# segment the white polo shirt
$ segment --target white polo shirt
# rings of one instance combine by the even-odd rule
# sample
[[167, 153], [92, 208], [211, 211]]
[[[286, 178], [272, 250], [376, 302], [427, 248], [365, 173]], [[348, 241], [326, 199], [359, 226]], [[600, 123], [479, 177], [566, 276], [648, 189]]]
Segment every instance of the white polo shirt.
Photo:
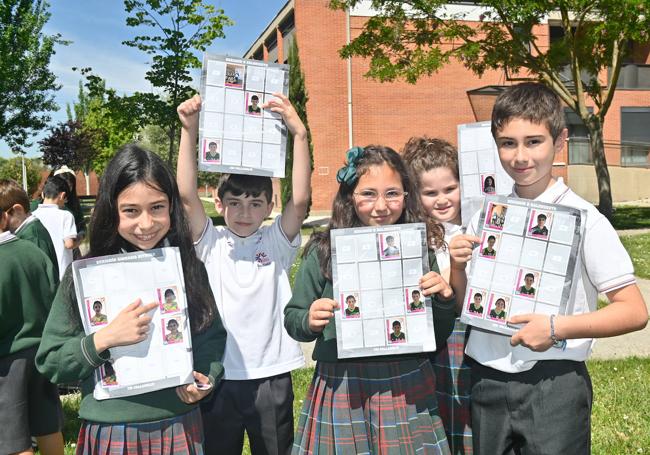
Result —
[[[607, 219], [591, 204], [576, 194], [560, 179], [534, 200], [541, 202], [559, 204], [586, 210], [587, 214], [584, 237], [576, 267], [579, 267], [575, 291], [573, 314], [581, 314], [596, 310], [598, 293], [606, 293], [635, 283], [633, 265], [616, 232]], [[575, 339], [567, 340], [567, 346], [565, 350], [552, 347], [545, 352], [535, 352], [520, 345], [514, 347], [510, 346], [510, 336], [503, 335], [473, 327], [465, 350], [467, 354], [481, 364], [504, 372], [515, 373], [530, 370], [538, 360], [566, 360], [585, 361], [589, 356], [595, 339]], [[479, 212], [472, 219], [467, 234], [474, 235], [478, 230]], [[518, 197], [514, 192], [510, 196]]]
[[263, 226], [250, 236], [245, 238], [239, 237], [223, 226], [213, 226], [208, 218], [203, 234], [195, 245], [198, 257], [204, 262], [220, 315], [228, 334], [224, 358], [225, 380], [240, 380], [264, 378], [288, 372], [304, 365], [304, 358], [299, 344], [289, 336], [284, 327], [284, 308], [292, 296], [288, 274], [301, 242], [299, 233], [292, 243], [288, 241], [281, 228], [281, 216], [277, 216], [271, 226]]
[[66, 210], [61, 209], [55, 204], [39, 204], [38, 208], [31, 214], [38, 218], [48, 231], [54, 246], [57, 258], [59, 270], [59, 279], [62, 279], [67, 267], [73, 260], [73, 253], [71, 249], [65, 248], [64, 240], [77, 237], [77, 232], [74, 217], [71, 213]]

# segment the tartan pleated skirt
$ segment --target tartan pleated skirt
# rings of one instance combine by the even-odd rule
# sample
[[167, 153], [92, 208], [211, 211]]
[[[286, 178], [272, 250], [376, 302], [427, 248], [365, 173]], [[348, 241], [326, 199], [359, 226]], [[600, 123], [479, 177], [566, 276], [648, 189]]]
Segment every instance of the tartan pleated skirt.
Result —
[[332, 454], [449, 454], [449, 449], [444, 430], [438, 411], [435, 393], [435, 379], [431, 364], [426, 357], [406, 357], [402, 360], [379, 362], [318, 362], [299, 420], [292, 453], [317, 455]]
[[447, 340], [446, 344], [432, 354], [431, 359], [436, 380], [436, 394], [439, 410], [446, 432], [452, 455], [469, 455], [473, 454], [472, 439], [470, 401], [471, 383], [471, 370], [464, 353], [468, 327], [457, 319], [452, 333]]
[[148, 422], [129, 424], [122, 424], [100, 423], [84, 421], [81, 427], [77, 443], [76, 455], [122, 455], [137, 454], [160, 455], [203, 455], [203, 428], [200, 410], [196, 408], [188, 413], [168, 419]]

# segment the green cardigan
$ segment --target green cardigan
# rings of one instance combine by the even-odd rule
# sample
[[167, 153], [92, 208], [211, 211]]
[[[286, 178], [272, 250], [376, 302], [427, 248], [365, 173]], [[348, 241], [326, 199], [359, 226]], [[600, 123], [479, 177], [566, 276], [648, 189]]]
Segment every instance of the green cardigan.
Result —
[[42, 250], [50, 259], [54, 266], [57, 284], [59, 275], [58, 265], [58, 261], [55, 248], [49, 233], [38, 218], [34, 218], [27, 224], [22, 226], [15, 234], [18, 238], [32, 242]]
[[[69, 269], [63, 277], [43, 333], [43, 338], [36, 357], [37, 369], [55, 384], [81, 382], [82, 399], [78, 415], [87, 421], [110, 423], [126, 422], [130, 423], [154, 421], [174, 417], [188, 412], [196, 407], [198, 403], [190, 405], [183, 403], [177, 395], [174, 387], [133, 396], [96, 401], [93, 396], [94, 382], [94, 370], [110, 358], [110, 351], [97, 352], [95, 348], [93, 334], [86, 336], [82, 327], [78, 312], [72, 277]], [[211, 326], [199, 334], [192, 334], [194, 370], [209, 376], [211, 382], [215, 385], [224, 373], [222, 362], [226, 341], [226, 333], [218, 313]]]
[[[309, 329], [308, 320], [309, 309], [313, 301], [322, 298], [333, 298], [332, 282], [322, 275], [316, 249], [312, 248], [304, 259], [296, 275], [292, 298], [286, 306], [284, 311], [285, 317], [285, 327], [290, 335], [295, 339], [302, 342], [317, 341], [313, 353], [313, 359], [319, 361], [338, 362], [337, 355], [336, 330], [334, 319], [327, 324], [322, 333], [314, 333]], [[455, 322], [455, 299], [445, 301], [436, 295], [433, 299], [433, 317], [436, 342], [437, 347], [443, 346], [451, 333]], [[350, 359], [355, 362], [374, 361], [392, 359], [402, 359], [414, 355], [409, 354], [405, 355], [361, 358]], [[429, 251], [429, 258], [431, 271], [439, 272], [434, 252]], [[416, 356], [426, 356], [426, 353], [422, 353]]]
[[0, 357], [4, 357], [20, 351], [38, 346], [40, 342], [43, 329], [55, 294], [58, 281], [58, 273], [54, 272], [53, 264], [40, 249], [32, 243], [12, 236], [12, 239], [0, 244]]

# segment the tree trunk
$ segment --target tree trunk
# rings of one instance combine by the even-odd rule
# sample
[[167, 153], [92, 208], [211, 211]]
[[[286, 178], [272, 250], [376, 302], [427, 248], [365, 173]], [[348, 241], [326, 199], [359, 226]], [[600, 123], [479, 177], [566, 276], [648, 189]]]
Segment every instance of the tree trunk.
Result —
[[89, 172], [84, 170], [83, 174], [84, 174], [85, 179], [86, 191], [86, 195], [90, 195], [90, 183]]
[[598, 185], [599, 197], [598, 210], [611, 221], [613, 214], [613, 202], [611, 190], [610, 174], [609, 173], [605, 155], [602, 126], [601, 122], [593, 115], [587, 123], [590, 133], [590, 145], [594, 163]]

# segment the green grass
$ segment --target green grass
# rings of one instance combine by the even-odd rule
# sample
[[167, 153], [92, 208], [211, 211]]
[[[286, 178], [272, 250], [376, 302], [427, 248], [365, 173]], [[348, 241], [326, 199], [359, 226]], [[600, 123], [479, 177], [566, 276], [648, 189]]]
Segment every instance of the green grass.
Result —
[[635, 271], [635, 275], [641, 278], [650, 279], [650, 232], [649, 234], [645, 234], [630, 236], [622, 236], [621, 240], [624, 246], [630, 255], [631, 256]]
[[[630, 358], [621, 360], [592, 360], [588, 362], [594, 389], [594, 403], [592, 413], [592, 454], [597, 455], [639, 454], [650, 453], [650, 399], [650, 383], [647, 379], [650, 375], [650, 358]], [[79, 403], [79, 394], [62, 397], [66, 421], [64, 432], [64, 437], [66, 444], [66, 454], [73, 454], [79, 426], [77, 415]], [[298, 420], [309, 384], [313, 375], [313, 368], [304, 368], [292, 372], [294, 392], [294, 427]], [[247, 444], [242, 454], [250, 455], [250, 450]]]
[[589, 361], [588, 365], [592, 379], [594, 391], [594, 403], [592, 413], [592, 453], [605, 455], [616, 454], [645, 454], [650, 453], [650, 386], [648, 379], [650, 375], [650, 359], [630, 358], [625, 360], [607, 361]]
[[620, 206], [615, 208], [614, 217], [613, 215], [612, 224], [615, 229], [635, 229], [650, 228], [650, 207]]

